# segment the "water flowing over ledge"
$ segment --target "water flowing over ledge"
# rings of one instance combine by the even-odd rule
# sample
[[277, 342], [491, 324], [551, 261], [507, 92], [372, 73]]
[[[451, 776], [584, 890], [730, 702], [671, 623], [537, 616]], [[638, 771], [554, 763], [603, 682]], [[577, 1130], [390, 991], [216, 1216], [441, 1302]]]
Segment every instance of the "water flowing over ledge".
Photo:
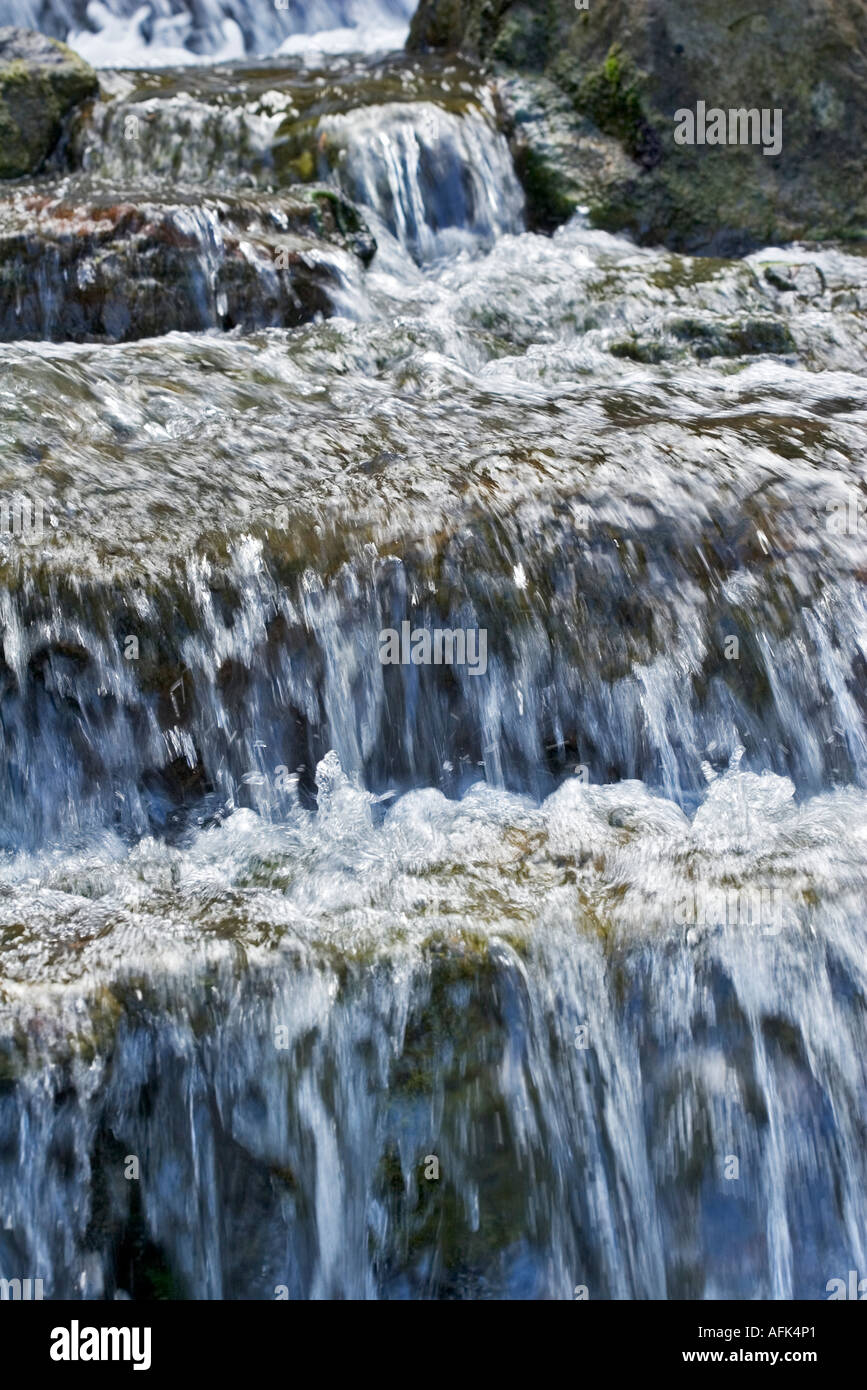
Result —
[[274, 66], [209, 72], [180, 86], [172, 74], [110, 74], [99, 100], [79, 108], [49, 169], [30, 183], [16, 182], [0, 210], [0, 339], [123, 340], [177, 331], [294, 326], [347, 305], [355, 258], [367, 266], [378, 248], [375, 231], [386, 231], [421, 264], [491, 246], [499, 235], [522, 230], [523, 200], [503, 133], [498, 131], [490, 86], [464, 65], [423, 65], [389, 59], [377, 63], [358, 61], [335, 72]]
[[[827, 1271], [864, 1258], [864, 1153], [858, 1119], [863, 1087], [864, 936], [858, 913], [864, 885], [864, 795], [832, 794], [796, 811], [785, 782], [733, 772], [715, 781], [693, 823], [635, 783], [596, 789], [570, 782], [542, 806], [479, 786], [458, 803], [430, 791], [409, 794], [377, 829], [370, 799], [352, 788], [331, 755], [316, 772], [320, 798], [315, 817], [295, 808], [269, 833], [249, 811], [200, 836], [184, 854], [144, 842], [132, 855], [107, 841], [72, 858], [27, 861], [3, 884], [5, 922], [43, 881], [8, 961], [3, 1012], [15, 1019], [0, 1100], [3, 1243], [7, 1262], [50, 1271], [49, 1296], [254, 1298], [485, 1297], [569, 1298], [576, 1280], [601, 1297], [820, 1298]], [[781, 919], [739, 920], [707, 899], [710, 880], [730, 884], [772, 877], [786, 897]], [[698, 883], [697, 920], [686, 933], [670, 925], [675, 896]], [[55, 980], [50, 1012], [31, 985], [50, 960]], [[726, 1156], [738, 1155], [742, 1179], [736, 1191], [726, 1184]], [[123, 1181], [130, 1154], [141, 1161], [141, 1183]], [[30, 1162], [19, 1169], [14, 1134], [24, 1134]], [[432, 1155], [442, 1176], [426, 1182]]]
[[[489, 82], [465, 63], [393, 59], [197, 66], [194, 72], [104, 73], [101, 97], [74, 120], [54, 166], [8, 195], [0, 222], [0, 580], [0, 1274], [33, 1273], [52, 1298], [567, 1298], [582, 1284], [597, 1298], [824, 1298], [827, 1278], [865, 1260], [865, 673], [864, 364], [867, 262], [854, 248], [772, 247], [739, 262], [678, 257], [589, 229], [581, 214], [550, 238], [525, 232], [522, 198]], [[381, 631], [484, 630], [487, 668], [381, 663]], [[241, 6], [202, 7], [197, 52], [217, 52]], [[298, 314], [303, 268], [323, 271]]]
[[[374, 792], [434, 784], [455, 795], [476, 776], [543, 795], [581, 764], [594, 782], [637, 776], [688, 806], [702, 786], [702, 761], [723, 767], [741, 745], [749, 768], [791, 776], [801, 794], [864, 781], [864, 544], [859, 522], [864, 383], [849, 371], [816, 369], [860, 350], [861, 314], [836, 319], [833, 336], [815, 294], [782, 295], [762, 272], [786, 279], [784, 252], [715, 272], [696, 287], [676, 258], [642, 252], [576, 226], [553, 239], [504, 236], [483, 262], [465, 256], [423, 275], [380, 223], [380, 251], [341, 316], [291, 337], [171, 339], [108, 349], [17, 348], [8, 490], [27, 492], [37, 449], [45, 534], [29, 547], [7, 537], [4, 718], [7, 790], [1, 823], [10, 846], [97, 824], [137, 835], [213, 815], [259, 765], [258, 744], [309, 785], [313, 767], [329, 749]], [[483, 681], [453, 667], [382, 666], [379, 633], [409, 620], [424, 628], [481, 628], [487, 633], [488, 669]], [[759, 303], [789, 355], [753, 353], [734, 373], [727, 340]], [[827, 252], [809, 262], [826, 299], [862, 295], [863, 262]], [[690, 292], [692, 341], [683, 339], [670, 297], [654, 317], [635, 289], [683, 272]], [[629, 333], [654, 345], [651, 364], [620, 353]], [[402, 318], [390, 320], [397, 274], [409, 289]], [[493, 303], [509, 309], [508, 338], [490, 317]], [[114, 489], [104, 490], [105, 457], [112, 458]]]

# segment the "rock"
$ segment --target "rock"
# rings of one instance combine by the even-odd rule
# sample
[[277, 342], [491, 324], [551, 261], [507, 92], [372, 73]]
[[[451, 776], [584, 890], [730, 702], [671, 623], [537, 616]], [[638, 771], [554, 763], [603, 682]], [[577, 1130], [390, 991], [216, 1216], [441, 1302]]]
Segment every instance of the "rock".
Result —
[[826, 290], [825, 278], [820, 267], [812, 264], [796, 265], [783, 262], [766, 264], [764, 271], [764, 277], [767, 283], [782, 293], [795, 293], [799, 298], [811, 300], [820, 297]]
[[[867, 183], [863, 150], [867, 141], [867, 8], [856, 0], [821, 0], [813, 5], [787, 0], [761, 10], [743, 0], [722, 7], [714, 0], [606, 0], [591, 0], [586, 10], [534, 0], [492, 5], [489, 0], [422, 0], [409, 32], [411, 49], [453, 48], [485, 61], [498, 72], [503, 110], [535, 225], [546, 228], [584, 204], [594, 225], [685, 251], [731, 255], [776, 242], [867, 237]], [[695, 109], [700, 100], [710, 108], [782, 111], [782, 149], [767, 155], [761, 145], [679, 145], [674, 142], [675, 112]]]
[[309, 197], [316, 210], [315, 224], [319, 233], [341, 244], [361, 261], [364, 266], [369, 266], [377, 250], [377, 242], [355, 205], [337, 191], [329, 188], [317, 188], [309, 190]]
[[61, 134], [64, 117], [79, 103], [97, 95], [99, 88], [96, 73], [65, 44], [24, 29], [3, 26], [0, 30], [0, 178], [14, 178], [37, 172], [53, 150]]
[[551, 231], [578, 210], [587, 211], [603, 199], [611, 187], [627, 183], [634, 176], [633, 164], [615, 137], [600, 132], [591, 120], [578, 114], [566, 94], [548, 77], [502, 77], [497, 84], [499, 107], [509, 134], [516, 169], [527, 196], [528, 224], [531, 230]]
[[0, 205], [0, 341], [27, 339], [87, 341], [126, 341], [178, 331], [295, 326], [332, 312], [332, 292], [341, 283], [348, 253], [368, 261], [376, 246], [356, 209], [329, 191], [313, 189], [300, 194], [162, 201], [54, 198], [24, 188]]
[[770, 353], [795, 357], [796, 346], [788, 327], [776, 318], [737, 318], [727, 321], [700, 317], [695, 314], [669, 318], [664, 326], [668, 334], [678, 342], [685, 343], [698, 361], [708, 361], [713, 357], [747, 357]]

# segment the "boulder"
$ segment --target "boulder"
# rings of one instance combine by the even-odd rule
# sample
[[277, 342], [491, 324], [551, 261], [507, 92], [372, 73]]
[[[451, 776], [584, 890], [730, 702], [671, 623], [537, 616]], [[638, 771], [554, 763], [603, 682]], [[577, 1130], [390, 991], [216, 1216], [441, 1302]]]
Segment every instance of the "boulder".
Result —
[[0, 28], [0, 178], [15, 178], [37, 172], [57, 144], [62, 131], [64, 118], [78, 104], [97, 95], [99, 88], [97, 76], [88, 65], [63, 43], [24, 29], [7, 26]]
[[[800, 239], [864, 238], [867, 234], [867, 182], [864, 153], [867, 136], [867, 8], [863, 0], [784, 0], [759, 10], [750, 0], [689, 0], [588, 0], [586, 7], [530, 0], [422, 0], [411, 27], [409, 46], [413, 50], [454, 49], [487, 62], [500, 74], [504, 116], [527, 190], [532, 222], [544, 228], [586, 205], [592, 224], [685, 251], [737, 254], [765, 244]], [[782, 144], [778, 153], [761, 143], [677, 144], [675, 113], [697, 109], [700, 101], [709, 109], [782, 112]]]
[[296, 194], [177, 198], [170, 200], [54, 197], [24, 184], [0, 203], [0, 342], [27, 339], [62, 341], [128, 341], [172, 332], [293, 327], [333, 312], [333, 295], [341, 287], [349, 255], [367, 264], [376, 246], [358, 211], [330, 190], [305, 189]]

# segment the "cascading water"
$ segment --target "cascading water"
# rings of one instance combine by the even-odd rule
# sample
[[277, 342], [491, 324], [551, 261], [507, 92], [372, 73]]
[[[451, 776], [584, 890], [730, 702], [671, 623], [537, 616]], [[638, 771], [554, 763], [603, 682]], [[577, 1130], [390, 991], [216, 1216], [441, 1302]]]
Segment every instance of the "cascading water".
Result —
[[21, 25], [66, 41], [97, 66], [161, 66], [172, 63], [229, 61], [245, 56], [278, 53], [370, 51], [400, 47], [404, 41], [414, 5], [408, 0], [295, 0], [171, 0], [0, 0], [0, 25]]
[[[107, 76], [103, 98], [70, 135], [71, 166], [9, 196], [4, 226], [38, 193], [57, 248], [76, 208], [122, 199], [194, 266], [204, 321], [165, 316], [132, 342], [122, 319], [87, 319], [89, 270], [64, 278], [43, 260], [40, 310], [9, 300], [0, 359], [3, 496], [39, 504], [3, 512], [0, 701], [0, 1275], [42, 1277], [48, 1298], [570, 1297], [581, 1284], [596, 1298], [824, 1298], [828, 1278], [867, 1265], [865, 1183], [865, 611], [864, 477], [867, 260], [839, 249], [771, 248], [739, 262], [683, 260], [572, 223], [549, 239], [523, 232], [521, 197], [484, 79], [460, 67], [338, 60], [317, 68], [202, 69], [180, 88], [172, 74]], [[268, 278], [266, 219], [282, 218], [275, 246], [314, 227], [295, 192], [299, 178], [335, 209], [345, 241], [305, 323], [217, 303], [231, 256], [258, 267], [244, 301], [261, 306]], [[382, 632], [485, 632], [484, 664], [382, 664]], [[4, 231], [0, 262], [20, 269], [25, 244]], [[121, 254], [86, 236], [90, 268]], [[359, 205], [360, 226], [346, 230], [344, 198]], [[240, 5], [198, 8], [238, 20]]]

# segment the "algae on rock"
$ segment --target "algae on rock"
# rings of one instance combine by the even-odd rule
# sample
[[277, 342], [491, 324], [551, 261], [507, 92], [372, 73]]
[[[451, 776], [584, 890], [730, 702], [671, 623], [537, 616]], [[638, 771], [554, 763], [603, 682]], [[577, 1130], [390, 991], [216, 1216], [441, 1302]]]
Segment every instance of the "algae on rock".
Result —
[[[579, 11], [542, 0], [422, 0], [410, 30], [410, 50], [453, 49], [494, 65], [500, 84], [501, 103], [528, 198], [531, 225], [546, 228], [584, 204], [594, 225], [678, 250], [722, 255], [741, 254], [764, 244], [801, 239], [864, 239], [867, 235], [867, 180], [863, 153], [867, 138], [867, 7], [858, 0], [828, 0], [808, 8], [799, 0], [784, 0], [762, 13], [743, 0], [721, 7], [713, 0], [694, 0], [687, 6], [668, 0], [610, 0]], [[783, 146], [772, 156], [759, 145], [675, 145], [674, 112], [701, 102], [721, 110], [782, 110]]]
[[98, 94], [99, 86], [96, 74], [77, 54], [60, 42], [26, 30], [7, 26], [0, 28], [0, 178], [16, 178], [37, 172], [54, 149], [60, 137], [64, 118], [78, 104]]

